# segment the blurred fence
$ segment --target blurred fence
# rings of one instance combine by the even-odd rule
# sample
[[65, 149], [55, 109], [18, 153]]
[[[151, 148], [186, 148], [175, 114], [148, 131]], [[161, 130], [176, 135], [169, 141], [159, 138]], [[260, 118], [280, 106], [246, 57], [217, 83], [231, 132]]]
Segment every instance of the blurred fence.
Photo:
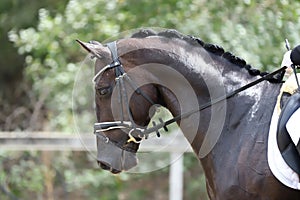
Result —
[[[26, 150], [53, 151], [65, 151], [69, 150], [74, 151], [86, 151], [87, 149], [91, 150], [96, 150], [96, 139], [95, 135], [91, 134], [69, 134], [57, 132], [0, 132], [0, 148], [12, 151], [19, 150], [21, 151]], [[159, 138], [153, 138], [146, 140], [141, 143], [139, 151], [145, 152], [149, 151], [153, 151], [159, 149], [164, 152], [190, 152], [192, 151], [189, 145], [181, 132], [174, 132], [169, 135], [164, 135]]]
[[[17, 151], [57, 151], [83, 151], [92, 150], [96, 151], [96, 137], [92, 134], [70, 134], [55, 132], [0, 132], [0, 150]], [[181, 132], [179, 131], [169, 135], [165, 135], [159, 138], [152, 138], [144, 141], [140, 146], [139, 151], [144, 152], [156, 151], [165, 152], [169, 152], [172, 161], [174, 157], [178, 159], [170, 165], [169, 180], [169, 200], [181, 200], [183, 197], [183, 156], [179, 156], [184, 152], [192, 152], [192, 150]]]

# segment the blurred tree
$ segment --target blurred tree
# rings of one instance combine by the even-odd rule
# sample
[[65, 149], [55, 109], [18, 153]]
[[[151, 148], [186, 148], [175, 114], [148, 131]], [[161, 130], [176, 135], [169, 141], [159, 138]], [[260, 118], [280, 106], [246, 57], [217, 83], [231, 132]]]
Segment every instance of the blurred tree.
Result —
[[46, 7], [53, 13], [63, 11], [64, 8], [67, 1], [53, 1], [49, 0], [41, 1], [31, 1], [30, 3], [20, 0], [13, 0], [15, 1], [7, 0], [2, 0], [0, 3], [0, 31], [1, 35], [0, 39], [1, 43], [0, 56], [0, 81], [5, 81], [17, 78], [16, 73], [22, 73], [23, 67], [23, 56], [20, 56], [17, 52], [13, 47], [12, 43], [8, 39], [7, 32], [13, 28], [19, 29], [24, 28], [31, 27], [35, 27], [38, 21], [38, 17], [37, 12], [41, 7]]
[[[36, 114], [42, 107], [46, 109], [46, 123], [43, 127], [52, 130], [63, 130], [70, 131], [70, 125], [72, 121], [72, 103], [71, 99], [74, 76], [78, 69], [78, 63], [83, 57], [79, 47], [74, 41], [78, 38], [88, 41], [94, 39], [102, 41], [123, 31], [145, 26], [175, 28], [184, 33], [199, 36], [206, 41], [220, 45], [242, 57], [255, 67], [267, 70], [279, 66], [284, 49], [284, 39], [288, 38], [293, 44], [300, 40], [297, 31], [300, 27], [298, 19], [300, 3], [295, 1], [291, 6], [288, 1], [277, 0], [257, 2], [248, 0], [242, 1], [234, 1], [226, 0], [221, 2], [188, 0], [183, 1], [165, 0], [150, 1], [118, 0], [107, 1], [103, 0], [90, 1], [70, 0], [63, 14], [59, 13], [52, 15], [48, 9], [40, 9], [37, 28], [32, 27], [20, 30], [15, 28], [8, 35], [18, 48], [18, 52], [26, 57], [26, 77], [32, 84], [36, 101], [44, 106], [36, 107]], [[36, 116], [29, 125], [34, 127]]]
[[295, 47], [300, 40], [299, 34], [300, 24], [299, 20], [300, 10], [300, 2], [296, 1], [282, 0], [255, 1], [251, 0], [237, 1], [239, 0], [209, 1], [204, 0], [202, 1], [194, 1], [194, 4], [191, 4], [191, 11], [185, 23], [179, 23], [179, 29], [194, 35], [200, 35], [206, 41], [221, 45], [227, 50], [231, 51], [243, 58], [255, 67], [264, 70], [269, 70], [280, 65], [283, 53], [286, 51], [284, 41], [287, 37], [291, 43]]
[[1, 42], [0, 54], [0, 129], [5, 130], [10, 130], [23, 129], [28, 127], [28, 120], [26, 118], [30, 119], [30, 112], [32, 111], [30, 107], [26, 107], [26, 105], [30, 105], [30, 101], [32, 101], [29, 96], [30, 85], [23, 79], [23, 72], [26, 65], [25, 64], [24, 56], [18, 53], [17, 48], [9, 41], [7, 33], [13, 28], [18, 29], [30, 27], [35, 27], [38, 21], [38, 10], [42, 7], [47, 7], [52, 14], [63, 11], [68, 0], [61, 1], [55, 0], [47, 0], [43, 1], [33, 0], [29, 3], [21, 0], [2, 0], [0, 3], [0, 44]]

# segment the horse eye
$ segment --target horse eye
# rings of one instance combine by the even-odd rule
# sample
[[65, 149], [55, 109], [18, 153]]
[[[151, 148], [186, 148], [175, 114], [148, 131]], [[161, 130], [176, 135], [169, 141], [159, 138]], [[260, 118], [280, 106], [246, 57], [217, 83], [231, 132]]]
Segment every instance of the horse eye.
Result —
[[98, 89], [99, 94], [102, 95], [108, 95], [106, 94], [110, 93], [110, 87], [106, 87]]

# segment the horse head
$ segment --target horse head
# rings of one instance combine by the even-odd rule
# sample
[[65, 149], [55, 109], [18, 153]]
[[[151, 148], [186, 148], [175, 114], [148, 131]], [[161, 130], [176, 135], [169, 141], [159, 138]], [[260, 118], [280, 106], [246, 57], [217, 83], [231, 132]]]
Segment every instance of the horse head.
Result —
[[95, 85], [95, 97], [97, 121], [95, 125], [95, 133], [97, 136], [97, 140], [98, 156], [97, 154], [98, 163], [103, 169], [111, 171], [113, 173], [119, 173], [124, 170], [128, 170], [138, 164], [136, 154], [139, 147], [140, 141], [146, 136], [141, 134], [141, 131], [145, 129], [154, 113], [152, 108], [158, 101], [159, 94], [157, 89], [154, 84], [136, 85], [139, 79], [145, 79], [145, 73], [139, 73], [133, 82], [127, 74], [134, 66], [129, 62], [117, 54], [116, 46], [111, 48], [96, 41], [92, 41], [88, 43], [82, 42], [78, 40], [81, 46], [90, 53], [92, 57], [96, 57], [95, 68], [95, 76], [93, 80]]

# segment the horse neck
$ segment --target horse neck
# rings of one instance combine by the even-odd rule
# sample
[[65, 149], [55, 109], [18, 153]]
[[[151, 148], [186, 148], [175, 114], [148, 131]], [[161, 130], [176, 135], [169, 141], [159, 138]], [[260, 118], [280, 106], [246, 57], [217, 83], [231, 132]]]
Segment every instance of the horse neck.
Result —
[[[184, 81], [178, 81], [178, 77], [174, 78], [170, 73], [163, 73], [152, 75], [159, 81], [164, 81], [171, 80], [163, 83], [168, 86], [172, 85], [175, 91], [171, 91], [166, 87], [162, 86], [159, 88], [165, 105], [171, 112], [175, 116], [195, 109], [208, 102], [235, 90], [259, 78], [259, 76], [252, 76], [246, 69], [234, 64], [223, 57], [207, 51], [197, 43], [189, 43], [181, 39], [169, 39], [157, 37], [140, 39], [130, 39], [126, 47], [121, 45], [121, 50], [127, 52], [127, 56], [126, 60], [133, 66], [141, 65], [147, 63], [151, 63], [148, 68], [153, 70], [153, 63], [160, 63], [157, 67], [161, 70], [168, 67], [174, 69], [182, 75], [189, 84], [184, 83]], [[211, 140], [218, 140], [225, 127], [229, 130], [238, 128], [241, 124], [246, 125], [238, 121], [251, 122], [256, 122], [261, 116], [264, 111], [269, 121], [272, 108], [267, 109], [275, 103], [275, 95], [279, 92], [279, 87], [273, 85], [268, 82], [263, 82], [234, 96], [230, 100], [225, 100], [201, 112], [196, 113], [189, 117], [180, 121], [180, 126], [195, 151], [199, 152], [206, 135], [212, 135], [216, 136]], [[209, 152], [211, 147], [205, 147]], [[178, 100], [178, 95], [181, 96], [182, 99]], [[238, 111], [232, 114], [233, 109]], [[217, 131], [220, 135], [213, 134]], [[177, 87], [180, 90], [176, 91]], [[194, 95], [196, 99], [192, 98]]]
[[[273, 84], [267, 81], [265, 81], [237, 94], [232, 97], [210, 107], [200, 112], [200, 115], [194, 115], [189, 119], [186, 120], [187, 127], [183, 127], [183, 132], [191, 144], [196, 154], [201, 158], [205, 157], [214, 150], [217, 152], [232, 147], [216, 144], [220, 143], [233, 145], [237, 148], [240, 148], [246, 140], [249, 146], [255, 146], [258, 142], [267, 141], [268, 131], [273, 109], [274, 109], [281, 84]], [[229, 62], [220, 57], [211, 54], [208, 62], [204, 62], [205, 58], [199, 57], [193, 59], [194, 65], [189, 66], [193, 72], [188, 78], [197, 96], [199, 106], [203, 105], [208, 102], [230, 93], [260, 78], [260, 76], [252, 76], [246, 69]], [[196, 126], [197, 133], [195, 134], [189, 132], [190, 126]], [[172, 107], [175, 105], [168, 105], [167, 107], [172, 110], [179, 110]], [[190, 111], [196, 108], [188, 108]], [[231, 140], [236, 142], [229, 143]], [[249, 138], [244, 140], [240, 138]], [[176, 112], [174, 115], [180, 114]], [[222, 147], [218, 149], [218, 145]], [[212, 166], [210, 162], [209, 166]]]
[[[251, 136], [254, 140], [248, 140], [254, 143], [257, 141], [266, 141], [268, 126], [264, 126], [270, 123], [272, 112], [276, 101], [276, 97], [279, 92], [279, 84], [275, 85], [265, 81], [246, 90], [239, 93], [232, 97], [210, 107], [184, 120], [186, 125], [181, 125], [183, 132], [197, 154], [201, 158], [205, 157], [208, 153], [212, 151], [217, 142], [221, 139], [221, 135], [228, 135], [227, 133], [239, 131], [241, 134], [246, 127], [248, 131], [247, 136]], [[181, 70], [192, 86], [197, 97], [199, 107], [210, 101], [226, 95], [261, 77], [259, 76], [252, 76], [246, 69], [229, 62], [222, 57], [209, 53], [209, 57], [194, 52], [187, 56], [188, 60], [186, 61], [187, 65], [185, 67], [189, 72], [182, 70], [182, 66], [173, 66], [179, 71]], [[194, 104], [189, 102], [189, 94], [187, 100], [184, 106], [187, 106], [186, 111], [194, 110], [198, 106], [189, 106]], [[170, 104], [166, 107], [172, 111], [179, 111], [178, 104]], [[190, 132], [190, 128], [198, 130], [195, 134]], [[172, 112], [176, 116], [182, 113], [179, 112]], [[262, 134], [259, 130], [264, 130]], [[234, 136], [239, 138], [239, 135]]]

